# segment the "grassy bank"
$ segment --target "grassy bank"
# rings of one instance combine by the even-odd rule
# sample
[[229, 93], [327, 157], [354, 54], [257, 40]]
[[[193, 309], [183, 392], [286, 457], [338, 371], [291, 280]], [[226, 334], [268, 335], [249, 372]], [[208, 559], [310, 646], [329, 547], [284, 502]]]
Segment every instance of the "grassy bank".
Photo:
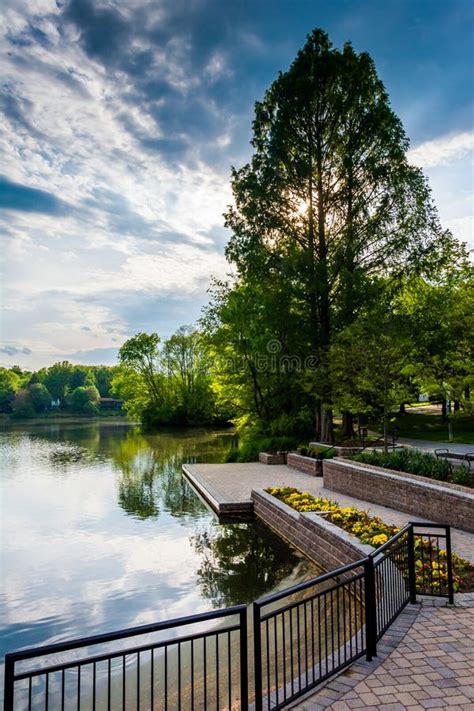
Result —
[[[390, 424], [390, 429], [396, 426], [400, 437], [432, 441], [448, 441], [448, 423], [442, 419], [441, 414], [425, 413], [427, 412], [409, 412], [403, 415], [397, 414]], [[451, 419], [453, 442], [458, 443], [474, 444], [474, 417], [466, 415], [457, 415]]]

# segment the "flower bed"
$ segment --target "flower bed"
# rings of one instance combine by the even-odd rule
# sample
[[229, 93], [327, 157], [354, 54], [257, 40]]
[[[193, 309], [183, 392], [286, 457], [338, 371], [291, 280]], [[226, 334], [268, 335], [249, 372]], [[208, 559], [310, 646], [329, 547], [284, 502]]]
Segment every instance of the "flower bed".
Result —
[[[382, 545], [399, 531], [398, 527], [387, 524], [379, 517], [371, 517], [365, 512], [353, 507], [342, 507], [337, 503], [327, 498], [315, 497], [307, 492], [302, 492], [292, 487], [276, 487], [267, 489], [267, 492], [299, 512], [320, 512], [331, 522], [356, 537], [362, 543], [377, 547]], [[439, 551], [439, 563], [432, 557], [433, 545], [426, 540], [415, 539], [415, 549], [419, 554], [416, 558], [416, 567], [417, 583], [422, 587], [428, 572], [436, 588], [447, 582], [447, 567], [446, 550]], [[454, 553], [452, 555], [454, 588], [456, 592], [471, 587], [474, 571], [474, 567], [465, 559]]]
[[446, 481], [467, 486], [470, 480], [468, 467], [462, 466], [454, 468], [446, 459], [439, 459], [428, 453], [413, 449], [404, 448], [389, 452], [368, 451], [351, 456], [354, 461], [382, 467], [393, 470], [430, 478], [439, 481]]

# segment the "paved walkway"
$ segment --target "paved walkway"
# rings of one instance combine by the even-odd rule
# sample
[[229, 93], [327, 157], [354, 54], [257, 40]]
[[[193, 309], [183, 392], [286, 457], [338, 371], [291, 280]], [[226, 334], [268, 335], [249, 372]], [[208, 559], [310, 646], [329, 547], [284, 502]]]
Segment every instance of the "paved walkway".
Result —
[[[316, 496], [324, 496], [336, 501], [343, 506], [354, 506], [375, 516], [380, 516], [386, 523], [402, 527], [415, 518], [413, 514], [409, 514], [354, 498], [325, 488], [322, 477], [313, 477], [283, 465], [266, 465], [259, 463], [230, 463], [225, 464], [202, 464], [184, 465], [183, 469], [194, 479], [194, 485], [198, 484], [206, 499], [205, 491], [210, 492], [212, 499], [211, 503], [216, 510], [220, 503], [239, 503], [250, 502], [251, 489], [267, 488], [271, 486], [291, 486], [308, 492]], [[453, 551], [474, 563], [474, 534], [453, 528], [451, 531]]]
[[315, 693], [292, 706], [293, 711], [349, 711], [353, 709], [379, 709], [383, 711], [423, 711], [429, 709], [474, 710], [474, 594], [457, 595], [455, 607], [433, 605], [429, 600], [420, 605], [408, 606], [380, 642], [378, 648], [378, 656], [373, 662], [359, 661]]
[[474, 453], [474, 444], [470, 444], [447, 442], [437, 442], [425, 440], [421, 440], [406, 438], [399, 438], [396, 443], [401, 444], [408, 445], [411, 447], [420, 449], [424, 451], [433, 452], [435, 449], [444, 448], [450, 451], [461, 454]]

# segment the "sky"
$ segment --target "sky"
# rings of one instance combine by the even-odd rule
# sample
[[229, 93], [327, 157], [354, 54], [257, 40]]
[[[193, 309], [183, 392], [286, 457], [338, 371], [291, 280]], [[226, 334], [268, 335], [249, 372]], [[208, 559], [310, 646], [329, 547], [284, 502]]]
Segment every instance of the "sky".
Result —
[[229, 270], [223, 252], [228, 235], [222, 215], [231, 200], [230, 170], [249, 161], [253, 107], [280, 71], [286, 71], [312, 28], [323, 27], [336, 47], [349, 40], [357, 51], [369, 51], [411, 141], [410, 160], [427, 174], [443, 225], [474, 248], [474, 118], [473, 95], [474, 2], [459, 0], [175, 0], [2, 0], [0, 32], [0, 233], [2, 243], [0, 365], [33, 369], [66, 359], [76, 363], [115, 363], [119, 346], [137, 331], [156, 331], [165, 339], [181, 325], [194, 323], [209, 298], [211, 278], [224, 278]]

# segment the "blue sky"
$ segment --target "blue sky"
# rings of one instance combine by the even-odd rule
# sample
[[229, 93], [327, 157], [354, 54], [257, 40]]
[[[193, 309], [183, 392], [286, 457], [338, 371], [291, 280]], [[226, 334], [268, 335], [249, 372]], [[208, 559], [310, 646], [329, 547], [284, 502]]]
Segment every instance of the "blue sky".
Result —
[[370, 52], [411, 141], [410, 160], [425, 168], [443, 224], [474, 247], [473, 106], [473, 3], [461, 0], [126, 0], [2, 0], [0, 127], [0, 229], [3, 244], [0, 364], [35, 368], [64, 358], [83, 363], [114, 363], [120, 343], [139, 330], [156, 331], [164, 337], [199, 317], [212, 276], [223, 278], [229, 269], [222, 254], [227, 237], [222, 214], [231, 199], [229, 180], [230, 165], [240, 166], [249, 159], [253, 106], [280, 71], [286, 69], [314, 26], [325, 28], [336, 47], [349, 39], [357, 50]]

